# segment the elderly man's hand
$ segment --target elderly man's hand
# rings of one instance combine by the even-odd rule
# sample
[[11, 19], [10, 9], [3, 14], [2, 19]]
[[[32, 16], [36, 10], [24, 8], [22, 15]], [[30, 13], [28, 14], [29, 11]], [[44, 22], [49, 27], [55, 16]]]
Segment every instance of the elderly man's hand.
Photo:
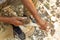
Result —
[[21, 21], [28, 18], [25, 17], [0, 17], [0, 22], [2, 22], [12, 24], [16, 26], [23, 25], [23, 21], [22, 23]]
[[11, 17], [10, 19], [9, 17], [9, 22], [7, 22], [16, 26], [20, 25], [24, 25], [23, 24], [21, 21], [28, 18], [24, 17]]

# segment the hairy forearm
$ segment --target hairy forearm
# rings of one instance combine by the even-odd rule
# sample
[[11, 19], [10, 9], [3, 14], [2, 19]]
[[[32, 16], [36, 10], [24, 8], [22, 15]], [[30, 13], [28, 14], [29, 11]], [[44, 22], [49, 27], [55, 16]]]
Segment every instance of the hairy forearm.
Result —
[[46, 26], [47, 22], [43, 21], [40, 17], [32, 1], [30, 0], [21, 0], [22, 2], [25, 6], [25, 7], [29, 8], [28, 9], [36, 20], [37, 22], [41, 27], [43, 29], [47, 26], [47, 24]]

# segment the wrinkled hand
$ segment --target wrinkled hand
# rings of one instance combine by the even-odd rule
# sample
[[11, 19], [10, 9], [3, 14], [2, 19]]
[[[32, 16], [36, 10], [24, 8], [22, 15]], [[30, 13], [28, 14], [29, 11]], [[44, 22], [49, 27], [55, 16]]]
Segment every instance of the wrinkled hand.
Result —
[[8, 19], [6, 23], [12, 24], [16, 26], [22, 25], [24, 24], [20, 21], [28, 18], [25, 17], [12, 17], [8, 18]]

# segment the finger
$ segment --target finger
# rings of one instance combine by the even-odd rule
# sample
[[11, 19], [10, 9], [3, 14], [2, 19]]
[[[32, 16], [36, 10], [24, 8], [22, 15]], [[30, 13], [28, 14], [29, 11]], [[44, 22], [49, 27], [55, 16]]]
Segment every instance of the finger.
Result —
[[15, 19], [19, 20], [23, 20], [28, 18], [26, 17], [15, 17]]
[[20, 21], [17, 21], [17, 20], [12, 23], [16, 26], [22, 25], [24, 24]]

